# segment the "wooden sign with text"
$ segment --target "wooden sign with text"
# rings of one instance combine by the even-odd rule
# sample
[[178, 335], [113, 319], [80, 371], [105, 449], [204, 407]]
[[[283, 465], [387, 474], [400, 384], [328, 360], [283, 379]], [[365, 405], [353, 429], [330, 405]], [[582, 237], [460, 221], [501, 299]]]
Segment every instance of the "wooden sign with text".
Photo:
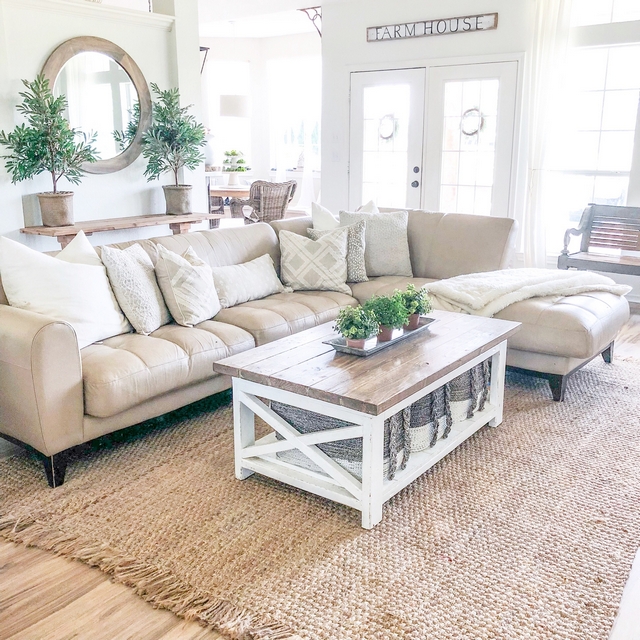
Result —
[[478, 15], [421, 21], [367, 28], [367, 41], [372, 42], [441, 35], [457, 33], [466, 33], [496, 29], [498, 22], [498, 13], [491, 13]]

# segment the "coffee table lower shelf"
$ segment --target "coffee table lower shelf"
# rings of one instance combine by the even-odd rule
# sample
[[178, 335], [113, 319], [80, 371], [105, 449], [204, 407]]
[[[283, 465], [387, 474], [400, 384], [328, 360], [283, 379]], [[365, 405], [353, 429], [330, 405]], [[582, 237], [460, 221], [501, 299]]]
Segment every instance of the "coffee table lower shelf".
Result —
[[[255, 472], [356, 509], [362, 512], [362, 527], [372, 529], [382, 518], [383, 504], [430, 468], [484, 425], [497, 426], [502, 422], [506, 349], [506, 340], [470, 360], [379, 415], [372, 415], [342, 406], [240, 378], [233, 378], [234, 428], [236, 477], [243, 480]], [[386, 419], [490, 357], [492, 361], [490, 395], [484, 410], [475, 413], [474, 417], [454, 424], [448, 438], [438, 440], [435, 446], [425, 451], [412, 453], [405, 469], [397, 472], [393, 481], [384, 478], [384, 423]], [[351, 426], [302, 434], [272, 410], [262, 399], [280, 402], [352, 423]], [[315, 445], [352, 438], [363, 438], [362, 480], [351, 474]], [[279, 459], [276, 453], [296, 448], [320, 468], [321, 472], [309, 470]], [[283, 437], [278, 440], [274, 432], [256, 442], [254, 425], [256, 415]]]

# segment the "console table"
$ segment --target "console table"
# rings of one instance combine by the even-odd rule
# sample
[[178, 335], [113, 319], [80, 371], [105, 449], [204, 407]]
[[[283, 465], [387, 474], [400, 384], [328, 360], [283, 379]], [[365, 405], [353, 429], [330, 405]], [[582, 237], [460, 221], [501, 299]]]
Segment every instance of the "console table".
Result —
[[55, 237], [63, 248], [82, 230], [88, 236], [94, 233], [125, 229], [129, 229], [168, 224], [174, 235], [187, 233], [193, 225], [207, 220], [211, 220], [211, 227], [218, 227], [220, 218], [224, 218], [224, 214], [207, 214], [193, 213], [182, 215], [162, 215], [158, 214], [77, 222], [73, 225], [56, 227], [42, 226], [25, 227], [21, 229], [21, 233], [44, 236]]

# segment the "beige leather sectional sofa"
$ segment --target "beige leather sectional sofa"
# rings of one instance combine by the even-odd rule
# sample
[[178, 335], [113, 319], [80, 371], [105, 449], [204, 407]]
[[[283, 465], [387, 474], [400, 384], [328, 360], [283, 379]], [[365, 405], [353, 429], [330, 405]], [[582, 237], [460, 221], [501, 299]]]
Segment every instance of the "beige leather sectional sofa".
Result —
[[[431, 281], [468, 273], [506, 268], [513, 240], [514, 222], [508, 219], [410, 211], [409, 240], [414, 277], [380, 277], [352, 286], [353, 296], [325, 291], [281, 293], [223, 310], [213, 319], [190, 329], [169, 323], [148, 336], [131, 333], [119, 335], [79, 350], [72, 326], [35, 313], [8, 306], [0, 285], [0, 434], [31, 447], [42, 455], [50, 484], [55, 486], [63, 482], [67, 449], [100, 436], [162, 414], [229, 388], [230, 380], [212, 371], [214, 361], [334, 319], [341, 307], [364, 301], [374, 294], [390, 293], [412, 281], [417, 286]], [[567, 375], [609, 347], [629, 316], [627, 300], [604, 292], [559, 299], [537, 298], [515, 304], [501, 312], [498, 317], [522, 322], [522, 328], [509, 344], [508, 365], [533, 371], [550, 379], [556, 399], [561, 399]], [[247, 262], [268, 252], [279, 265], [278, 231], [285, 229], [303, 234], [311, 224], [310, 218], [294, 218], [271, 223], [193, 233], [139, 241], [143, 247], [156, 242], [180, 254], [189, 246], [213, 267]]]

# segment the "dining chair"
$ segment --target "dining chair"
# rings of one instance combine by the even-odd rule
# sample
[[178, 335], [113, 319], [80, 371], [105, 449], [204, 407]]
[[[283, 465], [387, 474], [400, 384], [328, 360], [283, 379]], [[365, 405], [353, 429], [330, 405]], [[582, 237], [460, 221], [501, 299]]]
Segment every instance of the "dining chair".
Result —
[[[289, 204], [294, 196], [298, 184], [294, 181], [279, 183], [273, 183], [259, 180], [252, 183], [248, 199], [231, 199], [230, 204], [232, 218], [244, 218], [244, 224], [251, 224], [257, 222], [268, 222], [283, 218]], [[244, 208], [249, 206], [252, 211], [245, 215]]]

